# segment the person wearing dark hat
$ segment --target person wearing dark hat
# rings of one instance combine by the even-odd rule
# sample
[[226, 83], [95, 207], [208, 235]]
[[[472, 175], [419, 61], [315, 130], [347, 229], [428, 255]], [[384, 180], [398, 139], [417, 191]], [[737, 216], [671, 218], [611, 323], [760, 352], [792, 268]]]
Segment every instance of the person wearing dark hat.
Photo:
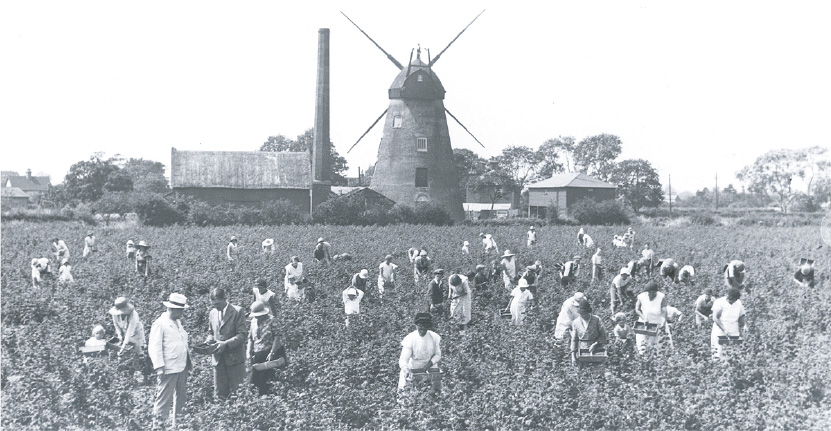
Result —
[[173, 426], [176, 427], [176, 418], [182, 411], [187, 399], [187, 380], [188, 374], [192, 367], [188, 352], [188, 334], [183, 327], [181, 321], [185, 308], [189, 307], [185, 296], [178, 293], [171, 293], [168, 300], [163, 302], [167, 310], [152, 324], [149, 337], [148, 352], [158, 379], [157, 388], [153, 409], [154, 421], [158, 420], [167, 422], [173, 409]]
[[238, 241], [235, 236], [231, 236], [230, 240], [226, 248], [226, 256], [229, 261], [234, 261], [237, 254], [238, 246]]
[[[250, 307], [250, 316], [252, 317], [248, 334], [248, 344], [247, 351], [252, 365], [267, 362], [281, 358], [286, 358], [286, 352], [281, 337], [277, 320], [270, 316], [265, 303], [256, 300]], [[270, 394], [269, 382], [274, 376], [274, 369], [256, 370], [252, 368], [250, 382], [257, 389], [260, 396]]]
[[256, 285], [253, 289], [253, 300], [263, 302], [268, 310], [268, 314], [273, 317], [279, 309], [280, 305], [276, 293], [269, 289], [268, 288], [268, 283], [264, 278], [260, 278], [256, 281]]
[[433, 271], [433, 279], [428, 284], [427, 291], [428, 307], [429, 311], [441, 312], [443, 309], [444, 295], [444, 291], [442, 287], [442, 282], [444, 274], [444, 269], [437, 269]]
[[246, 318], [240, 307], [229, 303], [225, 290], [221, 288], [214, 288], [211, 292], [210, 297], [212, 304], [209, 316], [209, 325], [210, 333], [206, 343], [216, 342], [216, 347], [212, 357], [212, 364], [214, 373], [214, 398], [226, 398], [242, 384], [245, 378], [245, 344], [248, 334]]
[[[635, 308], [635, 312], [639, 316], [638, 321], [647, 324], [656, 324], [659, 329], [663, 328], [667, 320], [667, 301], [665, 295], [659, 291], [659, 284], [653, 280], [648, 282], [645, 287], [645, 291], [637, 296], [637, 302]], [[657, 347], [659, 342], [659, 335], [647, 335], [636, 333], [636, 343], [639, 353], [643, 355], [648, 347]]]
[[513, 290], [514, 284], [518, 279], [517, 263], [513, 253], [509, 249], [505, 249], [499, 263], [503, 279], [505, 289], [509, 292]]
[[90, 230], [84, 239], [83, 257], [87, 257], [90, 253], [95, 252], [95, 239], [94, 232]]
[[572, 322], [571, 333], [571, 352], [572, 364], [576, 363], [578, 349], [589, 349], [591, 354], [598, 350], [602, 350], [607, 342], [607, 333], [599, 317], [592, 314], [592, 308], [588, 300], [584, 299], [579, 303], [579, 316]]
[[397, 268], [397, 264], [392, 263], [393, 255], [386, 255], [383, 262], [380, 263], [379, 268], [378, 283], [379, 299], [382, 299], [386, 289], [390, 288], [395, 288], [395, 271]]
[[[402, 341], [402, 349], [399, 361], [400, 371], [398, 389], [404, 389], [407, 385], [411, 378], [411, 373], [415, 371], [426, 370], [438, 371], [438, 363], [441, 359], [441, 351], [440, 347], [441, 337], [432, 330], [432, 315], [428, 313], [417, 313], [415, 317], [416, 330], [407, 335]], [[432, 380], [434, 392], [440, 391], [441, 385], [440, 380]]]
[[142, 276], [148, 276], [150, 273], [150, 265], [151, 257], [149, 253], [150, 246], [143, 240], [138, 243], [137, 248], [135, 255], [136, 263], [136, 271]]
[[719, 336], [726, 336], [736, 337], [747, 331], [746, 312], [740, 299], [741, 295], [741, 291], [737, 288], [730, 288], [725, 296], [718, 299], [714, 302], [712, 319], [713, 323], [711, 334], [711, 349], [713, 353], [713, 358], [727, 359], [724, 348], [725, 346], [719, 343]]

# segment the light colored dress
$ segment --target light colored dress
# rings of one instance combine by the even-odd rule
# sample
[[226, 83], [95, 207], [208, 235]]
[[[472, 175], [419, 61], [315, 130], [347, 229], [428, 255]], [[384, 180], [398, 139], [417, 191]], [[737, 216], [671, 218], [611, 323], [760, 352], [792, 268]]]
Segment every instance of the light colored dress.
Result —
[[521, 325], [524, 321], [526, 312], [529, 304], [533, 298], [533, 294], [527, 289], [523, 290], [519, 287], [515, 287], [511, 293], [512, 299], [510, 306], [510, 310], [512, 317], [512, 323], [515, 325]]
[[[663, 303], [664, 295], [662, 292], [657, 292], [655, 298], [652, 300], [649, 299], [649, 292], [641, 292], [637, 298], [641, 304], [641, 310], [646, 319], [645, 323], [658, 324], [659, 328], [666, 323], [661, 310], [661, 304]], [[649, 336], [641, 334], [636, 334], [636, 344], [640, 353], [644, 353], [647, 347], [653, 346], [657, 346], [660, 338], [658, 335], [653, 336]], [[643, 318], [639, 316], [638, 321], [644, 322]]]
[[435, 364], [441, 360], [441, 350], [440, 348], [441, 336], [432, 331], [427, 331], [424, 337], [420, 336], [417, 330], [407, 335], [402, 341], [402, 351], [399, 360], [400, 371], [398, 388], [402, 389], [406, 386], [408, 377], [412, 369], [422, 369], [426, 367], [428, 363], [433, 363], [433, 370], [438, 368]]
[[566, 331], [571, 329], [572, 323], [579, 315], [579, 306], [575, 302], [573, 298], [568, 298], [563, 304], [557, 319], [554, 335], [556, 339], [562, 339]]
[[95, 236], [93, 235], [85, 237], [85, 245], [83, 251], [83, 257], [85, 257], [94, 250], [95, 242]]
[[467, 324], [471, 320], [472, 296], [468, 278], [465, 276], [459, 275], [461, 282], [458, 286], [449, 286], [449, 298], [457, 297], [451, 301], [450, 308], [450, 315], [457, 324], [463, 325]]
[[59, 269], [59, 277], [58, 281], [62, 283], [73, 283], [74, 279], [71, 273], [71, 266], [67, 264], [63, 264]]
[[113, 315], [112, 318], [116, 334], [122, 341], [121, 345], [122, 349], [129, 343], [133, 343], [139, 349], [143, 349], [146, 343], [144, 327], [135, 309], [128, 315]]
[[286, 274], [284, 280], [284, 284], [288, 287], [288, 276], [294, 276], [297, 283], [303, 279], [303, 263], [298, 261], [296, 269], [291, 263], [285, 266], [285, 270]]
[[720, 320], [724, 328], [724, 332], [714, 321], [711, 333], [711, 346], [714, 358], [721, 358], [726, 359], [724, 352], [724, 347], [718, 343], [718, 337], [727, 335], [732, 336], [740, 336], [739, 318], [744, 316], [746, 312], [740, 299], [738, 299], [731, 305], [725, 296], [715, 300], [713, 307], [713, 317], [720, 311]]

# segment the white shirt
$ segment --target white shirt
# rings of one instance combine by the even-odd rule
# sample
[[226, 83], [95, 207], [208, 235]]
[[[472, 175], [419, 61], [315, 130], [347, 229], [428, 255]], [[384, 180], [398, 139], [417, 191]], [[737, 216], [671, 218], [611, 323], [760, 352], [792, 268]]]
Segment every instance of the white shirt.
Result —
[[288, 283], [288, 277], [293, 275], [295, 277], [295, 281], [299, 281], [302, 280], [303, 274], [303, 266], [302, 262], [297, 262], [297, 267], [295, 268], [291, 263], [285, 266], [285, 270], [286, 274], [284, 281], [286, 283]]
[[[641, 305], [641, 312], [646, 318], [646, 322], [656, 324], [662, 326], [665, 322], [661, 312], [661, 305], [665, 295], [661, 292], [656, 292], [656, 297], [652, 300], [649, 299], [649, 292], [642, 292], [637, 297]], [[643, 318], [639, 317], [639, 321], [643, 321]]]
[[484, 249], [486, 250], [490, 250], [492, 249], [498, 252], [498, 247], [496, 243], [491, 234], [486, 234], [482, 241]]
[[717, 299], [714, 303], [713, 308], [713, 316], [718, 315], [719, 310], [721, 311], [720, 320], [725, 330], [723, 332], [714, 321], [712, 332], [712, 336], [716, 337], [726, 335], [736, 336], [740, 335], [739, 318], [745, 315], [745, 310], [740, 299], [738, 299], [731, 305], [725, 296]]
[[236, 254], [237, 246], [234, 242], [229, 242], [226, 249], [226, 255], [229, 260], [234, 260], [234, 255]]
[[139, 348], [145, 347], [145, 334], [144, 327], [137, 313], [134, 309], [129, 315], [113, 315], [112, 318], [116, 334], [122, 341], [122, 347], [131, 342], [135, 344]]
[[273, 316], [273, 311], [269, 306], [269, 300], [276, 294], [270, 290], [266, 290], [266, 292], [261, 294], [258, 287], [253, 287], [253, 294], [255, 298], [255, 301], [259, 301], [263, 303], [268, 311], [270, 316]]
[[625, 281], [624, 278], [619, 274], [613, 278], [612, 284], [617, 288], [622, 288], [627, 286], [631, 283], [632, 279], [632, 277], [626, 277]]
[[95, 237], [93, 236], [89, 236], [85, 237], [85, 247], [90, 248], [94, 247], [95, 243]]
[[642, 257], [646, 259], [653, 260], [654, 260], [654, 251], [650, 249], [644, 249], [642, 252]]
[[180, 320], [174, 320], [169, 317], [169, 312], [165, 312], [152, 324], [148, 346], [148, 354], [153, 364], [154, 369], [163, 368], [165, 374], [178, 373], [184, 371], [187, 365], [188, 349], [188, 334], [183, 327]]
[[591, 259], [591, 263], [594, 265], [602, 265], [602, 258], [599, 253], [595, 253], [592, 257]]
[[526, 309], [529, 301], [533, 300], [533, 294], [526, 288], [523, 292], [519, 287], [515, 287], [511, 293], [513, 299], [510, 306], [510, 310], [513, 315], [517, 315], [524, 312]]
[[536, 231], [534, 230], [529, 230], [527, 233], [528, 237], [528, 241], [536, 241]]
[[67, 264], [60, 266], [59, 273], [59, 281], [62, 282], [73, 282], [74, 280], [73, 276], [71, 274], [71, 266]]
[[575, 276], [579, 275], [579, 266], [573, 261], [567, 261], [564, 266], [560, 277]]
[[667, 321], [671, 323], [675, 323], [677, 320], [681, 318], [683, 314], [676, 308], [672, 306], [667, 306]]
[[594, 247], [594, 242], [592, 238], [588, 235], [584, 235], [584, 245], [586, 248], [590, 248]]
[[379, 266], [379, 279], [383, 281], [394, 281], [394, 271], [398, 266], [391, 262], [388, 265], [386, 262], [382, 262]]
[[360, 302], [364, 296], [364, 292], [357, 288], [357, 295], [355, 299], [349, 299], [347, 292], [353, 288], [351, 287], [344, 290], [342, 296], [343, 301], [344, 305], [345, 314], [349, 315], [352, 314], [360, 314]]
[[436, 364], [441, 358], [441, 352], [440, 347], [441, 337], [434, 332], [428, 330], [424, 337], [420, 336], [417, 330], [407, 335], [402, 341], [402, 351], [399, 360], [399, 368], [408, 370], [425, 368], [429, 362]]

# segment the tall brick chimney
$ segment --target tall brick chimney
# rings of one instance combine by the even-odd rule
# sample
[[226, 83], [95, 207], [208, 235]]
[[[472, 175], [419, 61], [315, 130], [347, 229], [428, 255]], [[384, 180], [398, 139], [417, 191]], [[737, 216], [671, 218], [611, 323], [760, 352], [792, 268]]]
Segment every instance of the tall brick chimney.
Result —
[[326, 28], [319, 29], [317, 81], [316, 88], [315, 117], [312, 169], [314, 182], [330, 182], [331, 163], [330, 140], [330, 97], [329, 74], [329, 42], [330, 30]]
[[30, 180], [31, 180], [32, 175], [31, 173], [31, 169], [27, 169], [26, 174], [27, 179]]

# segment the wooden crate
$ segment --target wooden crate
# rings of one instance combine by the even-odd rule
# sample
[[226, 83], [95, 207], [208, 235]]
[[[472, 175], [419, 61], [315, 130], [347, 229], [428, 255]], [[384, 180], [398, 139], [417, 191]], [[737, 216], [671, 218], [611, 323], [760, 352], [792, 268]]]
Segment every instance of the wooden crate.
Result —
[[637, 321], [635, 324], [633, 329], [636, 334], [651, 336], [657, 336], [658, 330], [658, 324], [641, 322]]
[[723, 336], [718, 336], [718, 343], [721, 345], [735, 345], [742, 344], [743, 340], [741, 336], [737, 336], [721, 335]]
[[425, 381], [426, 380], [433, 381], [437, 380], [440, 381], [444, 373], [440, 370], [436, 371], [430, 371], [423, 369], [412, 369], [411, 372], [411, 378], [413, 382]]
[[101, 346], [81, 346], [79, 349], [82, 354], [89, 356], [91, 356], [99, 354], [105, 351], [106, 347], [103, 345], [99, 345]]
[[590, 353], [589, 349], [579, 349], [576, 356], [576, 361], [583, 364], [604, 363], [606, 362], [608, 358], [606, 350], [596, 351], [594, 354]]

